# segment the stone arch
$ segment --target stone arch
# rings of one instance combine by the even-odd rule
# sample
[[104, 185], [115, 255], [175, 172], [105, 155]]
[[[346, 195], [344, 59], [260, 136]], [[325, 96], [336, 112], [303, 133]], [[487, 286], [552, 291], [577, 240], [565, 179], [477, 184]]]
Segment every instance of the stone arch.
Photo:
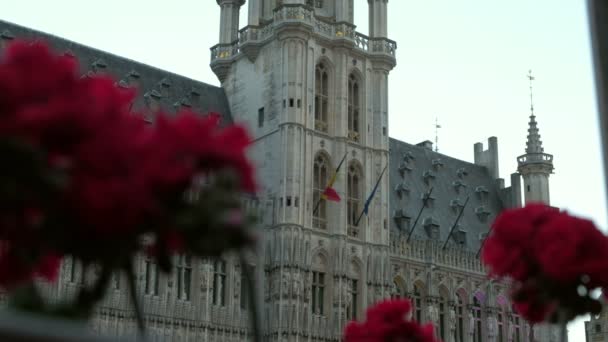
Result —
[[423, 314], [425, 309], [425, 304], [427, 292], [425, 283], [419, 279], [413, 282], [412, 287], [412, 291], [410, 296], [412, 300], [412, 303], [414, 307], [413, 314], [414, 319], [419, 322], [422, 322], [423, 318]]
[[394, 298], [402, 298], [407, 296], [407, 284], [404, 278], [400, 275], [396, 275], [393, 279], [393, 293], [390, 295]]
[[311, 269], [321, 271], [328, 271], [329, 267], [329, 259], [330, 261], [329, 253], [325, 249], [321, 247], [316, 247], [311, 254], [312, 255], [311, 262]]

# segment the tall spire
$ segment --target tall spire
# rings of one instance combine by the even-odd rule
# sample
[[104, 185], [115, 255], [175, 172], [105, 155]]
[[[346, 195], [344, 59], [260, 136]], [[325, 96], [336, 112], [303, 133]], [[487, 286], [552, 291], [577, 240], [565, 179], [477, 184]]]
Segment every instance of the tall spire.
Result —
[[530, 69], [527, 77], [529, 81], [530, 95], [530, 117], [526, 147], [526, 153], [543, 153], [544, 151], [542, 144], [541, 138], [537, 124], [536, 117], [534, 113], [533, 88], [533, 82], [535, 79]]
[[524, 187], [525, 203], [541, 203], [550, 204], [549, 181], [549, 177], [553, 172], [553, 156], [544, 152], [534, 111], [533, 92], [532, 84], [535, 79], [530, 70], [527, 76], [529, 81], [530, 93], [530, 116], [527, 140], [526, 145], [526, 154], [522, 155], [517, 158], [518, 164], [518, 171], [524, 181]]

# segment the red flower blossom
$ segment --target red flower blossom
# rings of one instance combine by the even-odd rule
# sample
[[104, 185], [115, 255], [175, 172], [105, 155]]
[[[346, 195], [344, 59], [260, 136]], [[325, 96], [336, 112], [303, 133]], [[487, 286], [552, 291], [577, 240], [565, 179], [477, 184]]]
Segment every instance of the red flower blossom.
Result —
[[515, 281], [512, 299], [517, 310], [528, 320], [534, 322], [563, 319], [564, 315], [569, 319], [577, 315], [597, 312], [600, 303], [587, 294], [577, 293], [581, 287], [587, 292], [595, 288], [608, 286], [608, 238], [597, 229], [591, 221], [578, 218], [543, 205], [533, 204], [524, 208], [504, 211], [494, 222], [492, 232], [485, 242], [482, 255], [483, 261], [490, 269], [490, 275], [497, 277], [509, 277]]
[[22, 254], [21, 256], [17, 246], [12, 246], [6, 242], [0, 242], [0, 287], [8, 288], [12, 288], [28, 282], [35, 276], [39, 276], [44, 279], [51, 282], [55, 281], [59, 272], [61, 259], [58, 255], [51, 253], [42, 256], [35, 260], [31, 260]]
[[482, 259], [484, 263], [490, 267], [491, 275], [502, 277], [508, 276], [516, 280], [524, 280], [536, 271], [533, 264], [529, 259], [529, 253], [533, 250], [534, 244], [532, 237], [534, 236], [538, 226], [549, 220], [553, 217], [560, 214], [558, 210], [542, 205], [537, 204], [535, 205], [529, 205], [520, 209], [506, 210], [499, 215], [492, 226], [492, 233], [485, 242], [482, 254]]
[[608, 238], [596, 228], [591, 221], [571, 216], [566, 213], [562, 213], [539, 227], [535, 240], [539, 243], [534, 250], [536, 259], [545, 275], [561, 283], [568, 284], [581, 281], [581, 277], [585, 277], [585, 285], [590, 288], [608, 285]]
[[412, 307], [409, 300], [389, 300], [379, 303], [367, 310], [367, 320], [364, 322], [351, 322], [345, 327], [344, 342], [435, 342], [439, 340], [434, 337], [434, 329], [432, 324], [428, 324], [423, 326], [416, 322], [411, 320], [411, 313]]

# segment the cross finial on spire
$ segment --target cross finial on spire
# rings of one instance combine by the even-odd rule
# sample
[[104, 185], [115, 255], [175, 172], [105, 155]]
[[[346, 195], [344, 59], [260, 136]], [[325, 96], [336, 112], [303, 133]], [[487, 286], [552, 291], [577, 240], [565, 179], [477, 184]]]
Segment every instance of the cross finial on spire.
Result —
[[530, 95], [530, 104], [531, 116], [534, 116], [534, 111], [533, 92], [533, 82], [535, 79], [535, 78], [532, 74], [532, 70], [529, 70], [527, 77], [529, 81]]
[[438, 140], [439, 130], [441, 127], [438, 122], [438, 118], [436, 116], [435, 129], [435, 152], [438, 152]]

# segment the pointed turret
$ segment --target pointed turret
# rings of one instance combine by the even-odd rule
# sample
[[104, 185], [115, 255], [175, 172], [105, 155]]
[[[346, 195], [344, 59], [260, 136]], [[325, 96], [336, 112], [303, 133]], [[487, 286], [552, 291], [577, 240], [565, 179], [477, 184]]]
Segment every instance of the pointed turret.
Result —
[[534, 78], [530, 72], [528, 76], [530, 83], [531, 112], [526, 145], [526, 153], [518, 158], [518, 171], [524, 179], [524, 194], [526, 204], [532, 202], [550, 204], [549, 187], [549, 177], [553, 170], [553, 156], [544, 152], [538, 126], [534, 112], [532, 85]]
[[539, 131], [538, 124], [536, 120], [536, 117], [533, 113], [530, 117], [526, 147], [526, 153], [528, 154], [539, 153], [543, 153], [544, 151], [541, 138]]

